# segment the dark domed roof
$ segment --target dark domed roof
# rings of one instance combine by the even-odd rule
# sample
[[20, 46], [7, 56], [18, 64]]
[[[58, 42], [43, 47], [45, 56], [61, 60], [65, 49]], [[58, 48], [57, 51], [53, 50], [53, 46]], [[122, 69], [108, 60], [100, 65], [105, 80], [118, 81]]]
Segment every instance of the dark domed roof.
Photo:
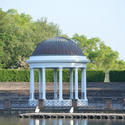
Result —
[[38, 45], [32, 55], [33, 56], [37, 56], [52, 55], [69, 55], [74, 56], [72, 55], [84, 56], [84, 55], [81, 50], [77, 45], [76, 43], [69, 39], [62, 37], [56, 37], [49, 39], [42, 42]]

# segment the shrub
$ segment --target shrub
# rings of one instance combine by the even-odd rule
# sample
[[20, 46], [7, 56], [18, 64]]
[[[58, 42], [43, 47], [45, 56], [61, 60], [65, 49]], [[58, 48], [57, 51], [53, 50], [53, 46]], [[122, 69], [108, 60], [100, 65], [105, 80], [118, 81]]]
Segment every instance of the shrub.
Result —
[[87, 71], [87, 81], [90, 82], [104, 82], [105, 74], [104, 72], [99, 70], [99, 71], [94, 70], [91, 70]]
[[[10, 82], [8, 81], [15, 82], [29, 82], [30, 80], [30, 72], [29, 70], [25, 70], [11, 69], [0, 69], [0, 82]], [[104, 80], [104, 72], [102, 71], [96, 71], [92, 70], [90, 71], [91, 70], [87, 71], [87, 81], [90, 82], [103, 82]], [[54, 70], [50, 69], [47, 69], [46, 72], [46, 82], [53, 82], [54, 80]], [[66, 69], [64, 70], [63, 71], [63, 82], [69, 82], [70, 80], [70, 70]], [[37, 83], [39, 78], [38, 75], [38, 70], [35, 70], [35, 80]], [[80, 69], [78, 73], [79, 83], [81, 80], [81, 70]], [[57, 70], [57, 79], [59, 82], [59, 70]], [[75, 69], [74, 71], [74, 77], [75, 75]]]
[[117, 70], [115, 71], [110, 71], [110, 81], [113, 82], [125, 82], [125, 70], [118, 70], [120, 71]]

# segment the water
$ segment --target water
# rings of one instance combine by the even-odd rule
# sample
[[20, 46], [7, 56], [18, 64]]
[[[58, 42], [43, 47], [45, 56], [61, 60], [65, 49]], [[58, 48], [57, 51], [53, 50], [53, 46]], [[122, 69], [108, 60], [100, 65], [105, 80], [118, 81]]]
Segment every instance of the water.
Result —
[[75, 120], [67, 119], [68, 120], [58, 119], [59, 120], [55, 119], [54, 120], [48, 119], [50, 120], [42, 119], [22, 119], [11, 117], [0, 117], [0, 125], [125, 125], [125, 121], [123, 120], [87, 120], [73, 119]]

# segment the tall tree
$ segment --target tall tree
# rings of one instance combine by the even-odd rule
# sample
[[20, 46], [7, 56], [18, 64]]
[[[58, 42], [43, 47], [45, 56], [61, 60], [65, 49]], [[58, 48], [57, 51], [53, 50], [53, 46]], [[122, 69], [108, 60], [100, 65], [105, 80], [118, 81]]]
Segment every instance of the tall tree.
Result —
[[99, 38], [95, 38], [87, 39], [87, 37], [83, 35], [79, 36], [78, 34], [75, 34], [72, 39], [75, 40], [78, 45], [82, 50], [85, 55], [90, 59], [90, 64], [89, 62], [88, 67], [89, 69], [104, 70], [105, 72], [105, 82], [109, 82], [109, 71], [114, 68], [114, 64], [115, 66], [118, 59], [118, 53], [117, 51], [113, 51], [110, 47], [106, 46], [103, 41], [102, 42]]
[[[23, 13], [21, 14], [18, 13], [17, 10], [11, 9], [6, 12], [0, 10], [0, 46], [1, 44], [0, 50], [2, 55], [0, 63], [0, 66], [3, 68], [12, 68], [27, 67], [26, 63], [25, 63], [27, 59], [32, 53], [35, 47], [42, 41], [48, 38], [56, 36], [57, 30], [61, 35], [61, 31], [57, 25], [52, 23], [48, 23], [47, 20], [48, 19], [42, 19], [37, 21], [33, 21], [31, 16]], [[3, 51], [3, 55], [2, 53]]]

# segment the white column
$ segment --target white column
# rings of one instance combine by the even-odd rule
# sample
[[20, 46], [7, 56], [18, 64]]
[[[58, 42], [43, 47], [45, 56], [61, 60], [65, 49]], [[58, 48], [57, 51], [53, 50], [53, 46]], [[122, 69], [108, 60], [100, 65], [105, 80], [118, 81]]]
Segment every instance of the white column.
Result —
[[30, 100], [34, 100], [34, 69], [32, 68], [30, 68]]
[[83, 81], [84, 87], [83, 85], [84, 96], [85, 101], [87, 99], [87, 95], [86, 92], [87, 94], [86, 89], [86, 68], [83, 69], [83, 74], [84, 78], [83, 76]]
[[73, 99], [73, 68], [71, 68], [70, 71], [70, 99]]
[[63, 99], [62, 94], [62, 67], [60, 67], [59, 70], [59, 100], [62, 100]]
[[54, 99], [57, 99], [57, 69], [54, 69]]
[[81, 99], [85, 98], [84, 97], [84, 71], [82, 67], [81, 69]]
[[46, 81], [45, 74], [45, 68], [42, 68], [42, 85], [43, 83], [42, 90], [43, 94], [42, 98], [45, 99], [46, 99], [46, 83], [45, 79]]
[[39, 99], [42, 99], [42, 76], [41, 69], [39, 69]]
[[78, 68], [76, 66], [75, 71], [75, 99], [78, 99]]

